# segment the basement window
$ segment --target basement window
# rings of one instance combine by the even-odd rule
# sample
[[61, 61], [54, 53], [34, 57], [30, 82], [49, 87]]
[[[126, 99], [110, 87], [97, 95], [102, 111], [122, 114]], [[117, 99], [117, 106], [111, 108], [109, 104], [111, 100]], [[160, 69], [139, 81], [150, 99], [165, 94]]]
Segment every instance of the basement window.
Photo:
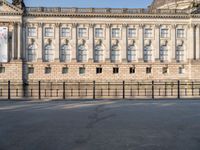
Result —
[[0, 67], [0, 73], [5, 73], [5, 67]]

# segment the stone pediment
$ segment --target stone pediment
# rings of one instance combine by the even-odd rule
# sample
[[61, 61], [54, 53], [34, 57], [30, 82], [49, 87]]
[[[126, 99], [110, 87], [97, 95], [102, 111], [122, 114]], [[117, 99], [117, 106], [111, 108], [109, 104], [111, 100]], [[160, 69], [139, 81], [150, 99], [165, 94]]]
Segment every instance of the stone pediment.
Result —
[[19, 8], [15, 6], [4, 0], [0, 0], [0, 14], [22, 14], [23, 12], [24, 11]]

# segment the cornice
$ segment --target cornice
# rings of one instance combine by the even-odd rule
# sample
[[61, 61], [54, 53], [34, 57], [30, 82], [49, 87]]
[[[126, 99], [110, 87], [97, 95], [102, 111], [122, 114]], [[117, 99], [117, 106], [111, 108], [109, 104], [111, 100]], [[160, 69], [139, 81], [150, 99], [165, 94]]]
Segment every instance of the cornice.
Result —
[[[23, 16], [27, 17], [31, 16], [36, 17], [67, 17], [84, 18], [169, 18], [184, 19], [188, 19], [192, 17], [190, 15], [180, 14], [103, 14], [87, 13], [83, 13], [79, 14], [77, 13], [72, 14], [70, 13], [66, 14], [68, 13], [64, 14], [46, 13], [27, 13]], [[196, 15], [196, 17], [200, 17], [200, 15]]]

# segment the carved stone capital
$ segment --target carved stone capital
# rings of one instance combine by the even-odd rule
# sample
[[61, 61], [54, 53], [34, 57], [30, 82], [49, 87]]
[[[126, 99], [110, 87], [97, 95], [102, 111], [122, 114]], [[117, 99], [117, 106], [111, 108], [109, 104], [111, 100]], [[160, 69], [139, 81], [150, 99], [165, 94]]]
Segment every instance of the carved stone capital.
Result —
[[89, 28], [94, 28], [95, 24], [89, 24]]
[[176, 24], [172, 24], [171, 27], [172, 29], [176, 29], [177, 25]]
[[55, 27], [60, 27], [61, 25], [61, 23], [55, 23]]
[[156, 24], [155, 27], [155, 29], [160, 29], [161, 25], [160, 24]]
[[122, 24], [123, 29], [124, 28], [127, 28], [128, 26], [128, 24]]
[[72, 28], [76, 28], [78, 25], [78, 23], [72, 23]]
[[139, 24], [139, 28], [142, 29], [143, 29], [145, 25], [143, 24]]
[[38, 27], [43, 27], [44, 24], [42, 23], [38, 23]]
[[111, 24], [105, 24], [106, 28], [110, 28], [111, 26]]

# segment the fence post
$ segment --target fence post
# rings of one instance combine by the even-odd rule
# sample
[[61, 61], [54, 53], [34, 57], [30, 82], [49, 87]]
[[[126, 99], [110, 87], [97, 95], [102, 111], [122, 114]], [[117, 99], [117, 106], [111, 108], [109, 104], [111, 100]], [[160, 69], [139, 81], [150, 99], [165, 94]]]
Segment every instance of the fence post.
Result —
[[192, 82], [192, 96], [194, 96], [194, 82]]
[[123, 99], [125, 99], [125, 81], [123, 81]]
[[63, 82], [63, 99], [65, 100], [66, 99], [65, 90], [65, 82]]
[[38, 84], [38, 98], [40, 101], [41, 97], [41, 81], [39, 81]]
[[154, 95], [154, 81], [152, 81], [152, 97], [153, 101], [155, 96]]
[[10, 85], [10, 81], [8, 81], [8, 97], [9, 101], [11, 98], [11, 94], [10, 91], [11, 93]]
[[97, 99], [96, 98], [96, 85], [94, 80], [93, 82], [93, 100]]
[[180, 99], [180, 80], [178, 80], [178, 90], [177, 88], [178, 92], [178, 97], [176, 98]]

